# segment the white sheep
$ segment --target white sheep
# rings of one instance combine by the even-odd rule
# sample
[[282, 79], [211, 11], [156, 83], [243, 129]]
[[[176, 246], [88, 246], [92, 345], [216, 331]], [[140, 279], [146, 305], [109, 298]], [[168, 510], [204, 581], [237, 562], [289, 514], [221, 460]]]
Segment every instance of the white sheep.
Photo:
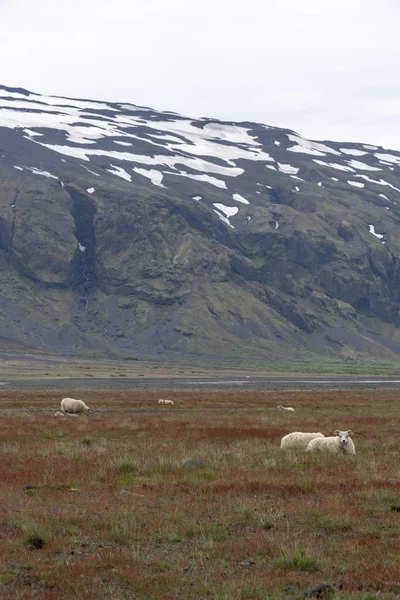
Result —
[[324, 438], [323, 434], [319, 432], [293, 432], [284, 436], [281, 441], [281, 449], [296, 450], [305, 450], [308, 446], [311, 440], [318, 438]]
[[166, 399], [159, 399], [158, 402], [158, 404], [170, 405], [174, 405], [174, 402], [172, 400]]
[[317, 439], [311, 440], [306, 449], [307, 452], [314, 452], [323, 451], [335, 454], [341, 453], [354, 455], [356, 453], [354, 444], [352, 440], [349, 436], [354, 434], [351, 430], [344, 431], [336, 430], [333, 436], [325, 437], [322, 439]]
[[90, 414], [91, 410], [82, 400], [70, 398], [64, 398], [61, 402], [61, 410], [63, 414], [73, 415], [84, 414]]
[[296, 410], [292, 407], [285, 407], [281, 405], [279, 405], [276, 407], [280, 410], [289, 412], [293, 412]]
[[57, 417], [61, 416], [64, 416], [64, 413], [59, 411], [58, 411], [53, 415]]

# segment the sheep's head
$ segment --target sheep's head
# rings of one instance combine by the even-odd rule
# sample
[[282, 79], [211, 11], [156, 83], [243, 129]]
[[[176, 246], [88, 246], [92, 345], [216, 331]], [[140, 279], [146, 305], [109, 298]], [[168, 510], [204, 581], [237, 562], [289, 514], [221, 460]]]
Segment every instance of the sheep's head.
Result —
[[87, 406], [85, 406], [84, 410], [85, 414], [91, 414], [92, 410]]
[[345, 449], [348, 443], [349, 436], [353, 435], [353, 431], [351, 430], [344, 431], [338, 430], [336, 430], [333, 434], [339, 437], [339, 444], [342, 449]]

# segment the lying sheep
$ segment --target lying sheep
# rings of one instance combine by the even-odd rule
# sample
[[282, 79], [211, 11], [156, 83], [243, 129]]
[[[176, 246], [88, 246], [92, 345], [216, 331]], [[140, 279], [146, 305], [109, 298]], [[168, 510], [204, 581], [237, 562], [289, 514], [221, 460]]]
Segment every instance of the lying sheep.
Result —
[[344, 431], [336, 430], [334, 436], [326, 437], [322, 439], [315, 439], [311, 440], [306, 449], [307, 452], [314, 452], [323, 451], [338, 454], [340, 453], [353, 455], [356, 453], [354, 444], [352, 440], [349, 436], [354, 434], [351, 430]]
[[317, 432], [312, 433], [302, 432], [293, 432], [284, 436], [281, 441], [281, 449], [298, 450], [305, 450], [308, 446], [311, 440], [314, 440], [314, 438], [322, 438], [325, 436], [321, 433]]
[[276, 407], [280, 410], [286, 411], [289, 412], [293, 412], [296, 410], [292, 407], [285, 407], [281, 405], [279, 405]]
[[70, 417], [77, 417], [80, 415], [77, 413], [65, 413], [58, 411], [53, 415], [56, 417], [60, 417], [58, 416], [64, 417], [66, 415]]
[[158, 404], [170, 405], [174, 405], [174, 402], [172, 400], [166, 399], [159, 399], [158, 402]]
[[82, 400], [70, 398], [64, 398], [61, 402], [61, 410], [63, 414], [73, 415], [84, 414], [90, 414], [91, 410]]

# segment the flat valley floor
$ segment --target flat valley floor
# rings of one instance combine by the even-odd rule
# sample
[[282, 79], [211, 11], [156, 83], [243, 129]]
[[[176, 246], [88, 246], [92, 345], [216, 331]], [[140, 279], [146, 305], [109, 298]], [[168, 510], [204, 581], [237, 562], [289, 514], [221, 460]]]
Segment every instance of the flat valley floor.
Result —
[[[187, 387], [155, 385], [119, 386], [112, 380], [98, 386], [67, 380], [54, 382], [30, 379], [27, 387], [15, 381], [1, 387], [0, 454], [1, 490], [0, 599], [174, 599], [271, 599], [317, 597], [344, 599], [398, 598], [400, 594], [400, 478], [399, 445], [400, 391], [389, 386], [360, 389], [314, 389], [308, 390], [244, 389], [236, 383], [225, 389], [195, 384]], [[353, 429], [357, 456], [324, 456], [280, 451], [280, 438], [290, 431], [319, 431], [329, 436], [337, 429]], [[81, 397], [94, 411], [90, 416], [54, 417], [63, 396]], [[294, 413], [283, 413], [276, 408], [279, 404], [295, 407]], [[174, 406], [157, 405], [159, 398], [173, 399]]]

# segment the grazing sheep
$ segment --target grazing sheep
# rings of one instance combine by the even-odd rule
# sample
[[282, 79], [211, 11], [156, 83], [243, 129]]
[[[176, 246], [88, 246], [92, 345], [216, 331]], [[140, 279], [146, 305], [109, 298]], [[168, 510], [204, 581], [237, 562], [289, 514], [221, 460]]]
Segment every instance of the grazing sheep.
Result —
[[341, 453], [354, 455], [356, 453], [354, 444], [352, 440], [349, 436], [354, 434], [351, 430], [344, 431], [336, 430], [334, 436], [326, 437], [322, 439], [315, 439], [311, 440], [306, 449], [307, 452], [314, 452], [323, 451], [337, 454]]
[[324, 434], [317, 432], [312, 433], [300, 432], [293, 432], [284, 436], [281, 441], [281, 449], [298, 450], [305, 450], [308, 446], [311, 440], [315, 438], [324, 438]]
[[90, 414], [91, 410], [82, 400], [69, 398], [64, 398], [61, 402], [61, 411], [65, 414], [71, 415], [86, 414]]
[[172, 400], [166, 399], [159, 399], [158, 402], [158, 404], [170, 405], [174, 405], [174, 402]]
[[293, 412], [296, 410], [292, 407], [285, 407], [281, 405], [279, 405], [276, 407], [280, 410], [289, 412]]

